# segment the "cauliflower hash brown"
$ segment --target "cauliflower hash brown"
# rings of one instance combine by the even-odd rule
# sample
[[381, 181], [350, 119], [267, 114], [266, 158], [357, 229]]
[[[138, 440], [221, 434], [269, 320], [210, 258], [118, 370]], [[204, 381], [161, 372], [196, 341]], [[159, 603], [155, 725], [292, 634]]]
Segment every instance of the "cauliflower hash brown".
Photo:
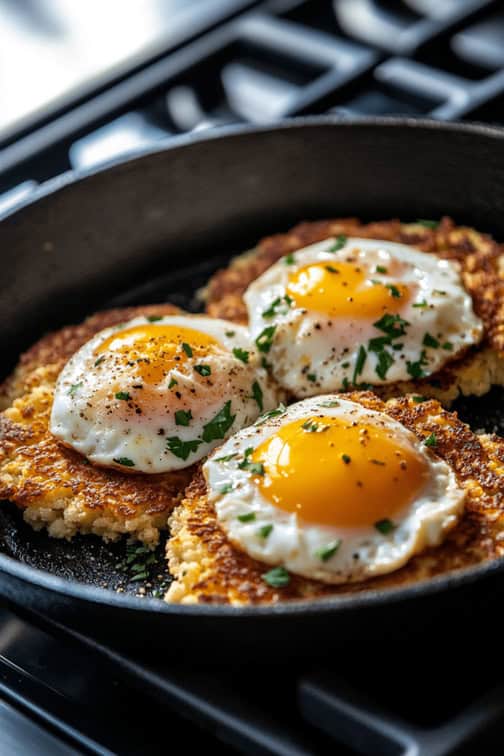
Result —
[[214, 507], [208, 500], [206, 482], [201, 472], [194, 477], [180, 506], [176, 508], [170, 518], [171, 538], [167, 545], [167, 556], [170, 570], [175, 579], [166, 595], [167, 602], [190, 603], [267, 604], [285, 600], [304, 599], [355, 592], [376, 588], [397, 587], [501, 556], [504, 552], [504, 439], [491, 435], [477, 436], [453, 413], [446, 412], [435, 399], [418, 403], [412, 396], [383, 401], [370, 392], [355, 392], [344, 396], [366, 408], [383, 412], [409, 429], [420, 439], [426, 440], [434, 431], [437, 439], [435, 452], [454, 472], [458, 483], [465, 491], [465, 509], [459, 524], [449, 532], [442, 545], [427, 549], [414, 557], [401, 569], [388, 575], [341, 586], [329, 585], [292, 574], [286, 587], [276, 588], [266, 583], [263, 577], [269, 566], [253, 559], [230, 542], [218, 523]]
[[133, 536], [150, 545], [156, 545], [160, 529], [166, 526], [167, 516], [179, 501], [192, 476], [192, 468], [157, 475], [135, 474], [94, 467], [82, 456], [58, 443], [48, 429], [55, 384], [59, 373], [70, 356], [95, 334], [104, 328], [118, 324], [139, 315], [156, 316], [177, 314], [179, 309], [170, 305], [154, 305], [111, 310], [93, 315], [81, 324], [67, 327], [43, 337], [23, 355], [14, 373], [2, 386], [1, 393], [4, 410], [0, 417], [0, 498], [14, 502], [23, 510], [24, 519], [37, 530], [46, 526], [51, 536], [69, 538], [77, 532], [98, 534], [106, 540], [114, 540], [124, 533]]
[[345, 236], [384, 240], [406, 244], [444, 259], [456, 261], [460, 264], [463, 284], [472, 299], [474, 312], [483, 321], [483, 342], [448, 361], [443, 368], [427, 378], [420, 378], [374, 387], [375, 391], [383, 398], [414, 392], [437, 399], [447, 406], [460, 395], [483, 395], [494, 385], [504, 385], [504, 248], [489, 236], [466, 227], [457, 227], [450, 218], [443, 218], [439, 224], [424, 222], [404, 224], [397, 220], [383, 221], [364, 224], [352, 218], [302, 223], [286, 233], [264, 238], [255, 249], [234, 259], [227, 269], [216, 272], [203, 293], [208, 314], [242, 323], [247, 323], [247, 310], [242, 296], [248, 286], [280, 258], [302, 248], [330, 237]]

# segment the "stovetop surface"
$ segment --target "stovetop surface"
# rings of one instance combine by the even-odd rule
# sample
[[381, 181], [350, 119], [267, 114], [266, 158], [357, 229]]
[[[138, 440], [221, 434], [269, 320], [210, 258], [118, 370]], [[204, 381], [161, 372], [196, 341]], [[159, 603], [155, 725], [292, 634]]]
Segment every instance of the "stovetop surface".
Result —
[[[472, 655], [455, 639], [448, 647], [408, 648], [408, 638], [394, 651], [376, 648], [371, 633], [369, 648], [327, 659], [324, 665], [296, 663], [250, 667], [245, 659], [229, 659], [229, 665], [203, 669], [184, 659], [151, 659], [109, 648], [48, 623], [45, 618], [18, 616], [7, 606], [0, 611], [0, 754], [164, 753], [175, 743], [222, 753], [317, 754], [398, 754], [502, 753], [504, 690], [497, 636], [485, 649], [475, 644]], [[344, 118], [354, 115], [388, 115], [429, 116], [444, 120], [467, 119], [504, 124], [504, 9], [493, 0], [402, 0], [275, 0], [244, 2], [235, 1], [204, 22], [186, 25], [177, 41], [112, 80], [71, 97], [52, 110], [0, 134], [0, 211], [29, 194], [38, 183], [66, 170], [93, 166], [157, 141], [230, 123], [269, 123], [281, 117], [330, 112]]]

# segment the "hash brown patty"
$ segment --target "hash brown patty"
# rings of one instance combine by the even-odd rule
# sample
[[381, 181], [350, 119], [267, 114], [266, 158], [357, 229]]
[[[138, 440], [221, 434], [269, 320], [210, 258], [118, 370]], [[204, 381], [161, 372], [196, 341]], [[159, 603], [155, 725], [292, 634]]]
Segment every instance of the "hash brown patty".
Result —
[[167, 556], [170, 570], [175, 578], [166, 595], [166, 601], [177, 603], [269, 604], [287, 600], [306, 599], [404, 585], [501, 556], [504, 552], [504, 439], [496, 436], [477, 436], [453, 413], [446, 412], [435, 399], [418, 403], [408, 396], [384, 402], [370, 392], [353, 392], [347, 398], [371, 409], [384, 412], [414, 432], [420, 440], [435, 432], [437, 441], [435, 451], [455, 472], [458, 482], [466, 490], [465, 511], [459, 524], [450, 532], [442, 545], [428, 549], [411, 559], [406, 566], [393, 573], [358, 583], [336, 586], [292, 575], [288, 587], [274, 588], [265, 583], [261, 576], [272, 567], [250, 557], [231, 543], [218, 523], [213, 505], [208, 501], [203, 473], [199, 472], [189, 486], [183, 501], [170, 517], [171, 537], [167, 545]]
[[0, 415], [0, 499], [14, 501], [23, 511], [24, 519], [37, 530], [46, 526], [51, 536], [70, 538], [77, 532], [98, 534], [107, 540], [115, 540], [122, 534], [129, 534], [152, 546], [158, 542], [160, 528], [165, 528], [168, 515], [181, 499], [183, 491], [191, 479], [194, 468], [157, 475], [135, 474], [94, 467], [84, 457], [60, 444], [48, 430], [55, 385], [58, 375], [68, 359], [97, 332], [140, 315], [171, 315], [181, 311], [168, 304], [110, 310], [95, 314], [79, 325], [69, 326], [44, 337], [23, 354], [14, 373], [0, 388], [4, 410]]
[[478, 232], [471, 228], [456, 226], [450, 218], [444, 217], [435, 228], [417, 223], [404, 224], [397, 220], [381, 221], [363, 224], [354, 218], [348, 218], [302, 223], [287, 232], [262, 239], [256, 248], [234, 259], [227, 268], [219, 271], [211, 278], [203, 294], [208, 314], [242, 323], [247, 323], [247, 311], [242, 295], [252, 282], [281, 257], [316, 242], [339, 235], [387, 240], [411, 245], [421, 250], [441, 257], [459, 262], [465, 289], [472, 296], [474, 310], [484, 323], [484, 337], [482, 343], [450, 362], [440, 371], [425, 379], [373, 387], [382, 398], [414, 392], [439, 399], [446, 407], [460, 395], [482, 395], [488, 392], [492, 385], [504, 385], [504, 246], [494, 241], [489, 235]]

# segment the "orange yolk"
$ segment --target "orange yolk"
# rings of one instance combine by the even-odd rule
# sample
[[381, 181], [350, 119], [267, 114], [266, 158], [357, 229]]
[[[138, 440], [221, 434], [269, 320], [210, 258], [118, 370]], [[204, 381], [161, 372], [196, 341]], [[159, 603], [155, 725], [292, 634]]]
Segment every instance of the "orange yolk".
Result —
[[196, 330], [175, 325], [156, 325], [144, 324], [125, 329], [111, 335], [96, 349], [95, 354], [111, 353], [125, 364], [133, 363], [137, 374], [145, 383], [155, 384], [163, 381], [170, 370], [181, 367], [190, 360], [195, 363], [220, 347], [219, 342], [207, 334]]
[[393, 285], [372, 281], [373, 276], [357, 263], [324, 261], [306, 265], [290, 275], [286, 293], [295, 301], [297, 307], [312, 311], [317, 311], [333, 317], [346, 316], [368, 318], [378, 318], [386, 312], [398, 312], [411, 297], [411, 293], [407, 286], [398, 283]]
[[297, 420], [280, 428], [277, 433], [259, 445], [252, 455], [253, 461], [264, 464], [264, 475], [255, 477], [255, 481], [264, 496], [276, 506], [288, 512], [296, 512], [306, 523], [344, 527], [368, 527], [383, 519], [391, 519], [415, 499], [427, 482], [429, 471], [428, 465], [407, 439], [400, 445], [394, 437], [398, 433], [378, 425], [364, 422], [354, 423], [347, 419], [328, 416]]

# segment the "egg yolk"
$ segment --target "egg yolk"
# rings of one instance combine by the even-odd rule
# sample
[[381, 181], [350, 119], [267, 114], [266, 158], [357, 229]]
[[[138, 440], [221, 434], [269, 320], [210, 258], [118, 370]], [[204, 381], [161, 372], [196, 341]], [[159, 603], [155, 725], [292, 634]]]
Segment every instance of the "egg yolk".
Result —
[[218, 341], [208, 334], [189, 328], [173, 325], [159, 325], [143, 324], [121, 330], [108, 337], [95, 351], [96, 356], [111, 353], [123, 365], [134, 366], [136, 374], [147, 383], [155, 384], [163, 381], [170, 370], [181, 367], [189, 361], [195, 363], [221, 347]]
[[412, 294], [404, 284], [391, 284], [373, 279], [372, 275], [357, 263], [324, 261], [304, 266], [290, 275], [286, 292], [295, 302], [297, 307], [312, 311], [317, 311], [333, 317], [367, 317], [378, 318], [386, 312], [396, 313], [401, 310]]
[[265, 498], [279, 508], [288, 512], [295, 512], [307, 523], [345, 527], [371, 527], [380, 520], [392, 519], [418, 496], [428, 480], [429, 470], [427, 463], [406, 437], [403, 443], [398, 443], [396, 431], [368, 422], [354, 422], [348, 419], [330, 416], [315, 416], [288, 423], [256, 448], [252, 455], [253, 462], [263, 463], [264, 475], [256, 475], [255, 480]]

